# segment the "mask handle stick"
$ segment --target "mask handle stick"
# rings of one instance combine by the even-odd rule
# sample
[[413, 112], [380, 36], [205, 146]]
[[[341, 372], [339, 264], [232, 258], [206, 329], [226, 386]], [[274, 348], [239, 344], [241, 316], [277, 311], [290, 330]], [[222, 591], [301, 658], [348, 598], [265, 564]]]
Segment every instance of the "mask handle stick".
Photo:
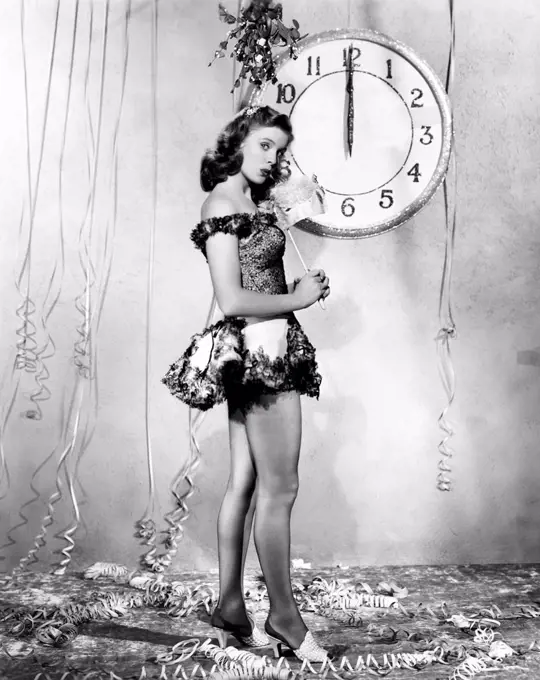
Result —
[[[295, 248], [301, 263], [306, 273], [309, 271], [304, 261], [296, 243], [290, 231], [290, 226], [286, 226], [287, 232]], [[324, 300], [320, 299], [319, 298], [318, 303], [322, 310], [326, 310], [325, 303], [324, 305]]]

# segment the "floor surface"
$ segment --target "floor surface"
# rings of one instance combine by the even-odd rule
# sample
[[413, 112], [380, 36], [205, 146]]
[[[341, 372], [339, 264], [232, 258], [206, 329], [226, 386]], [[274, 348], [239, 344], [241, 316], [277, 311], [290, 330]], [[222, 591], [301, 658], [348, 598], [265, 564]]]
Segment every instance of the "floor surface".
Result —
[[[487, 565], [479, 566], [439, 566], [330, 569], [293, 569], [292, 579], [306, 623], [320, 644], [333, 654], [334, 673], [315, 664], [303, 670], [304, 677], [316, 677], [317, 671], [327, 677], [358, 678], [387, 675], [395, 680], [469, 678], [540, 679], [540, 597], [540, 565]], [[178, 582], [175, 598], [164, 607], [163, 599], [152, 602], [148, 591], [104, 577], [88, 581], [81, 572], [70, 572], [61, 577], [46, 573], [28, 572], [0, 592], [0, 677], [12, 680], [68, 680], [97, 678], [120, 679], [202, 677], [209, 673], [222, 680], [233, 676], [214, 667], [217, 641], [209, 624], [209, 614], [217, 596], [217, 573], [166, 573], [154, 593], [171, 593], [171, 582]], [[247, 603], [262, 628], [268, 607], [265, 585], [256, 570], [246, 573]], [[301, 670], [301, 664], [288, 649], [279, 673], [269, 647], [252, 652], [270, 659], [266, 677], [291, 678]], [[199, 640], [201, 644], [210, 637], [210, 646], [179, 663], [180, 656], [169, 653], [179, 641]], [[79, 614], [88, 620], [73, 628], [63, 628], [62, 610], [77, 603]], [[420, 670], [388, 667], [412, 658], [401, 655], [417, 653], [433, 661]], [[103, 601], [107, 597], [111, 619], [90, 618], [100, 613], [91, 609], [89, 603]], [[502, 648], [510, 656], [498, 661], [488, 655], [496, 641], [504, 641], [509, 647]], [[382, 600], [368, 596], [370, 587], [374, 594], [393, 593], [394, 600]], [[240, 650], [241, 644], [230, 636], [228, 644]], [[196, 642], [186, 643], [185, 649], [195, 649]], [[237, 672], [235, 677], [256, 677]], [[121, 607], [131, 597], [131, 607]]]

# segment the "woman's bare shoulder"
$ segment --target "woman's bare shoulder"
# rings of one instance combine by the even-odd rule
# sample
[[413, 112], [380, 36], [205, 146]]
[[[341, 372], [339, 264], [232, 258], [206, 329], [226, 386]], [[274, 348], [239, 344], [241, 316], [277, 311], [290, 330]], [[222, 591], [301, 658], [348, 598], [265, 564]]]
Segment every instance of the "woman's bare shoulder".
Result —
[[221, 191], [217, 191], [214, 189], [204, 201], [201, 208], [201, 219], [205, 220], [216, 217], [225, 217], [239, 212], [236, 202], [232, 197]]

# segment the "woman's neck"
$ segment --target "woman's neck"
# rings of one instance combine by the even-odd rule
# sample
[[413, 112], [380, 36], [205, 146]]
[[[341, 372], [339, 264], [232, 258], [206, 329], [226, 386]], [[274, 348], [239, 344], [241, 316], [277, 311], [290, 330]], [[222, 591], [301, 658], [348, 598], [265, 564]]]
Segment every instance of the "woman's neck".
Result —
[[250, 185], [246, 181], [247, 187], [247, 191], [243, 190], [244, 184], [237, 175], [230, 176], [225, 180], [217, 185], [213, 192], [214, 195], [219, 196], [233, 202], [235, 209], [239, 212], [253, 212], [253, 209], [258, 210], [257, 206], [252, 198]]
[[248, 181], [241, 171], [236, 174], [230, 176], [225, 180], [224, 184], [228, 186], [233, 192], [240, 194], [245, 198], [252, 201], [251, 187]]

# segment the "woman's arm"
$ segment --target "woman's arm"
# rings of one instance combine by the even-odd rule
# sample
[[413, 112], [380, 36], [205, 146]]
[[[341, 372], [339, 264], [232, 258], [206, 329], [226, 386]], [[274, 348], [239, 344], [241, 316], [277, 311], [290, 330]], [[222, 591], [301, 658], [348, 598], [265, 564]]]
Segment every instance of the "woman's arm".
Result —
[[[219, 307], [226, 316], [273, 316], [298, 310], [304, 308], [292, 291], [285, 294], [267, 294], [243, 289], [241, 283], [241, 270], [238, 252], [238, 237], [232, 234], [217, 232], [208, 237], [206, 244], [206, 254], [213, 286]], [[234, 214], [238, 211], [227, 201], [222, 200], [207, 204], [202, 214], [202, 219], [206, 219]]]
[[287, 285], [288, 293], [291, 294], [293, 293], [296, 287], [301, 279], [300, 277], [296, 278], [295, 278], [293, 282], [287, 283]]

